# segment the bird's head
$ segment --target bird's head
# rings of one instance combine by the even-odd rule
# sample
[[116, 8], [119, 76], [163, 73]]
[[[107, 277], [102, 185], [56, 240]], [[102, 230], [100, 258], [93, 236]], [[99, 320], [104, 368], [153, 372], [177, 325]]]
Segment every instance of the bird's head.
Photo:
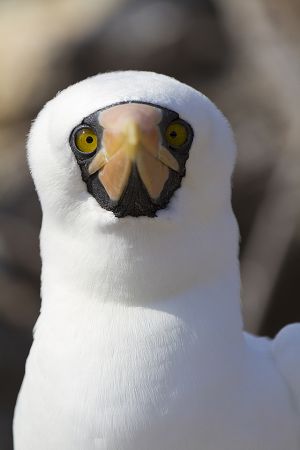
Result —
[[44, 107], [33, 125], [28, 142], [29, 163], [44, 214], [41, 243], [43, 260], [47, 256], [51, 269], [66, 276], [66, 265], [72, 277], [72, 283], [76, 280], [87, 287], [94, 285], [103, 296], [105, 280], [108, 290], [119, 289], [131, 296], [134, 290], [137, 297], [169, 295], [195, 283], [210, 279], [236, 266], [238, 239], [236, 223], [231, 206], [231, 176], [235, 159], [235, 147], [231, 130], [225, 118], [207, 98], [197, 91], [169, 77], [147, 72], [126, 71], [97, 75], [70, 87], [60, 93]]
[[42, 111], [33, 125], [29, 140], [29, 161], [44, 212], [51, 208], [55, 214], [71, 215], [83, 204], [88, 203], [105, 222], [113, 221], [130, 216], [167, 217], [179, 215], [204, 217], [211, 211], [230, 203], [230, 179], [235, 157], [235, 149], [230, 128], [223, 116], [207, 98], [195, 90], [171, 78], [153, 73], [128, 71], [97, 75], [72, 86], [58, 94]]

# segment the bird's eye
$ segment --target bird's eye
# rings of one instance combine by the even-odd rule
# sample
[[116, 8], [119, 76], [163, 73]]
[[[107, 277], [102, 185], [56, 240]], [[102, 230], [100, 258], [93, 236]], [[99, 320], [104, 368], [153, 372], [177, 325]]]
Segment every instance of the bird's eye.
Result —
[[167, 141], [170, 146], [175, 148], [179, 148], [183, 145], [184, 145], [187, 140], [188, 136], [188, 131], [184, 124], [183, 124], [179, 122], [172, 122], [167, 128], [165, 133], [165, 137]]
[[87, 127], [78, 130], [75, 135], [75, 144], [79, 151], [88, 154], [88, 153], [92, 153], [97, 149], [98, 139], [96, 134], [91, 128]]

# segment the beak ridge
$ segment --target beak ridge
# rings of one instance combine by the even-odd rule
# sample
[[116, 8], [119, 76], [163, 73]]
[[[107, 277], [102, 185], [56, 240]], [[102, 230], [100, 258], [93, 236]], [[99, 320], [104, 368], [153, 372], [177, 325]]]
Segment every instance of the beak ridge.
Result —
[[132, 120], [126, 124], [125, 131], [125, 140], [124, 144], [123, 149], [131, 161], [135, 161], [137, 156], [137, 154], [142, 143], [142, 133], [139, 126], [136, 122]]

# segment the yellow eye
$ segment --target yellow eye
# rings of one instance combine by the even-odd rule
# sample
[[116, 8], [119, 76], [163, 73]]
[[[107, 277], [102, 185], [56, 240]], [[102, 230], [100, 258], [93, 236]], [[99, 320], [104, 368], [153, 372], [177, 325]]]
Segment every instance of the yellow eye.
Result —
[[173, 122], [167, 127], [165, 135], [166, 139], [170, 146], [177, 148], [181, 147], [186, 141], [188, 136], [188, 132], [187, 129], [182, 123], [178, 122]]
[[94, 152], [97, 148], [98, 139], [97, 136], [94, 131], [90, 128], [86, 127], [87, 128], [82, 128], [78, 130], [75, 136], [75, 142], [76, 146], [81, 152], [86, 153], [90, 153]]

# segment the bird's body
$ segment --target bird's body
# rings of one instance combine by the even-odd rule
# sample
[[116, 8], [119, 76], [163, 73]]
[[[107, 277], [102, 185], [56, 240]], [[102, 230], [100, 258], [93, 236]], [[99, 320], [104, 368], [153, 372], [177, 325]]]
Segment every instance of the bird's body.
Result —
[[[98, 76], [72, 87], [50, 102], [38, 119], [29, 142], [29, 160], [44, 212], [41, 236], [42, 272], [42, 310], [35, 329], [34, 341], [26, 366], [26, 373], [17, 404], [14, 423], [15, 450], [153, 450], [299, 450], [300, 446], [300, 365], [295, 356], [299, 350], [299, 326], [272, 342], [244, 335], [240, 309], [240, 282], [238, 262], [238, 231], [230, 203], [230, 178], [235, 155], [235, 150], [230, 129], [223, 117], [205, 97], [172, 79], [154, 74], [126, 72]], [[144, 185], [158, 212], [145, 217], [143, 208], [117, 209], [111, 198], [101, 207], [103, 196], [90, 185], [90, 194], [86, 189], [80, 171], [68, 142], [71, 131], [82, 119], [100, 108], [128, 101], [150, 103], [176, 112], [193, 128], [194, 138], [188, 159], [182, 181], [165, 209], [168, 193], [154, 186], [164, 197], [164, 202], [151, 198], [152, 180], [145, 177]], [[123, 217], [130, 211], [142, 217]], [[142, 181], [146, 172], [139, 168]], [[107, 168], [113, 159], [106, 158]]]

